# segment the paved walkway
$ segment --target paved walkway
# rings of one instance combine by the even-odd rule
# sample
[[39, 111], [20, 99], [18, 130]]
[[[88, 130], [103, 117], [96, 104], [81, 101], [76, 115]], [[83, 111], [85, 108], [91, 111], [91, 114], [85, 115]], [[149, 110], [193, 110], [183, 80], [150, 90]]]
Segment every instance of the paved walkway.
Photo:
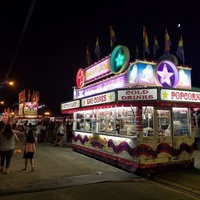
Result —
[[43, 191], [49, 189], [57, 188], [57, 189], [66, 187], [109, 181], [125, 180], [136, 179], [141, 179], [137, 176], [101, 162], [81, 154], [74, 152], [71, 147], [70, 143], [63, 147], [55, 146], [51, 143], [39, 143], [37, 146], [37, 151], [34, 156], [35, 164], [35, 171], [31, 172], [29, 162], [29, 168], [27, 171], [23, 171], [24, 165], [24, 160], [22, 157], [23, 149], [23, 145], [21, 141], [16, 148], [16, 152], [13, 157], [11, 163], [10, 174], [0, 174], [0, 195], [12, 194], [39, 191]]
[[[26, 193], [57, 189], [65, 188], [75, 186], [81, 186], [96, 183], [101, 183], [113, 181], [126, 181], [128, 185], [130, 180], [141, 181], [145, 179], [143, 178], [131, 173], [122, 170], [73, 151], [69, 142], [66, 147], [54, 147], [52, 143], [39, 143], [37, 146], [37, 151], [35, 155], [35, 172], [30, 172], [30, 162], [28, 171], [23, 171], [24, 165], [24, 160], [22, 156], [23, 145], [21, 141], [16, 148], [18, 151], [14, 155], [11, 163], [10, 174], [6, 175], [4, 174], [0, 174], [0, 196], [6, 195]], [[159, 182], [185, 188], [189, 191], [199, 194], [200, 188], [200, 151], [195, 151], [195, 169], [165, 173], [154, 176], [153, 179]]]

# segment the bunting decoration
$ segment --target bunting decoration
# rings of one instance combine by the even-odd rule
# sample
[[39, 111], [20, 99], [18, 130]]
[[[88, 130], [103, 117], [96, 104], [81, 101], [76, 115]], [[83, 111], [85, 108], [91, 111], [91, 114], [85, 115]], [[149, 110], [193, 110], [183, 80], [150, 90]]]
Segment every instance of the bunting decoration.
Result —
[[114, 47], [114, 43], [116, 42], [116, 37], [113, 29], [111, 25], [110, 27], [110, 43], [111, 51], [112, 51]]
[[169, 55], [170, 45], [171, 47], [171, 42], [167, 29], [165, 29], [165, 55]]
[[95, 53], [97, 56], [97, 60], [99, 60], [101, 56], [99, 44], [99, 40], [97, 36], [95, 48]]
[[143, 26], [143, 45], [144, 47], [143, 56], [145, 60], [145, 52], [149, 54], [150, 54], [149, 46], [147, 33], [146, 30], [145, 26]]
[[184, 56], [183, 41], [182, 36], [181, 36], [179, 41], [176, 53], [177, 56], [179, 57], [183, 64], [184, 66], [185, 60]]
[[88, 45], [86, 51], [86, 57], [87, 65], [91, 65], [92, 63], [91, 57]]

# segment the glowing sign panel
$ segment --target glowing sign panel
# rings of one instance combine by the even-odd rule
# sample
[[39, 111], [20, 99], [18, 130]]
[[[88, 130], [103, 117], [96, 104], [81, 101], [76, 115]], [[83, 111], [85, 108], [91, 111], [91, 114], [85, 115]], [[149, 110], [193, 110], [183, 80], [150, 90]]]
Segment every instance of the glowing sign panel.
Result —
[[61, 106], [61, 110], [64, 110], [76, 108], [80, 107], [80, 102], [78, 99], [77, 101], [73, 101], [65, 103], [62, 103]]
[[111, 71], [110, 68], [110, 58], [107, 59], [101, 62], [94, 66], [90, 67], [90, 68], [85, 70], [85, 82], [87, 82], [95, 78], [103, 75]]
[[111, 69], [113, 73], [117, 74], [122, 72], [127, 68], [130, 58], [130, 53], [127, 47], [126, 46], [118, 45], [118, 47], [117, 45], [113, 51], [112, 52], [111, 59], [110, 63], [111, 61]]
[[96, 84], [95, 85], [82, 89], [78, 90], [77, 93], [77, 98], [81, 98], [89, 96], [100, 93], [104, 92], [118, 88], [125, 88], [126, 86], [126, 78], [125, 74], [123, 74], [121, 75], [115, 76], [115, 77], [105, 81], [100, 82], [102, 83]]
[[160, 62], [157, 67], [156, 77], [158, 82], [160, 86], [165, 87], [171, 87], [173, 88], [177, 86], [179, 79], [179, 74], [178, 70], [176, 66], [173, 62], [167, 60], [163, 60], [165, 61]]
[[143, 101], [148, 100], [146, 101], [153, 100], [157, 100], [157, 89], [136, 89], [132, 90], [119, 90], [118, 93], [118, 101], [128, 101], [141, 100]]
[[185, 91], [177, 90], [173, 90], [161, 89], [160, 96], [161, 96], [161, 100], [177, 101], [186, 102], [194, 102], [199, 103], [200, 99], [200, 92]]
[[80, 68], [77, 73], [76, 78], [76, 83], [78, 88], [80, 88], [84, 86], [84, 70], [81, 68]]
[[115, 92], [111, 92], [107, 93], [95, 96], [82, 99], [81, 103], [82, 105], [82, 107], [95, 105], [107, 103], [114, 102], [115, 100]]

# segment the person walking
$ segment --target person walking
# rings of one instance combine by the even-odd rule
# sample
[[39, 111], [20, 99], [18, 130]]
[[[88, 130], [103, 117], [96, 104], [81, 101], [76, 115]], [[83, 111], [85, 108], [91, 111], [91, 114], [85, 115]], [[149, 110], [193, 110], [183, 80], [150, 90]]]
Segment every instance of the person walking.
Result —
[[27, 170], [28, 168], [28, 160], [30, 160], [31, 168], [31, 172], [34, 172], [34, 158], [33, 160], [34, 154], [36, 151], [37, 138], [35, 137], [32, 129], [29, 129], [28, 131], [27, 138], [24, 144], [25, 145], [23, 157], [25, 160], [25, 168], [22, 170]]
[[44, 142], [46, 138], [46, 135], [47, 127], [45, 122], [42, 122], [41, 125], [41, 141], [39, 142]]
[[63, 130], [64, 134], [62, 146], [65, 145], [67, 145], [67, 140], [68, 140], [67, 136], [68, 138], [67, 127], [66, 123], [64, 123], [64, 132]]
[[[13, 132], [10, 124], [6, 124], [4, 129], [2, 133], [0, 133], [0, 140], [1, 158], [1, 163], [0, 172], [3, 172], [4, 174], [8, 174], [10, 173], [9, 169], [10, 167], [11, 161], [14, 151], [15, 146], [19, 141], [19, 139], [17, 135]], [[6, 160], [5, 170], [4, 172], [4, 164]]]
[[42, 140], [41, 131], [41, 122], [38, 122], [35, 128], [36, 130], [36, 137], [39, 144]]
[[23, 126], [23, 141], [27, 140], [26, 139], [27, 133], [28, 128], [29, 130], [28, 121], [26, 120]]
[[63, 146], [64, 138], [64, 130], [65, 132], [64, 122], [61, 122], [59, 126], [58, 125], [57, 135], [56, 139], [54, 143], [54, 147], [55, 146], [58, 144], [61, 148]]

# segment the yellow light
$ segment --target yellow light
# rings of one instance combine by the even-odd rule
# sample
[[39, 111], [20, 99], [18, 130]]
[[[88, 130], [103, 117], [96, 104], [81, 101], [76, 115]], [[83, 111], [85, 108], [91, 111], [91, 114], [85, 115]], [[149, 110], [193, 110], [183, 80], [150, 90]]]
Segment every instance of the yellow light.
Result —
[[46, 112], [43, 114], [47, 115], [50, 115], [50, 112]]
[[9, 81], [8, 84], [10, 85], [14, 85], [14, 82], [13, 81]]

